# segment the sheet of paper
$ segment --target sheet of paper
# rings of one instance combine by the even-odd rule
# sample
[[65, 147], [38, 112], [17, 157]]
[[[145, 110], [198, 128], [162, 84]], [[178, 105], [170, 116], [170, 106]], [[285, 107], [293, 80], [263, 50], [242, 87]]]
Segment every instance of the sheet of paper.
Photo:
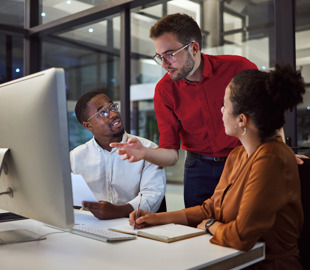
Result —
[[98, 202], [98, 201], [90, 189], [85, 181], [81, 175], [76, 175], [71, 173], [72, 190], [73, 194], [73, 202], [74, 206], [82, 206], [82, 201]]
[[75, 220], [75, 224], [80, 224], [93, 225], [91, 226], [96, 227], [103, 228], [101, 227], [108, 228], [113, 227], [126, 226], [128, 223], [128, 218], [119, 218], [108, 220], [100, 220], [93, 216], [91, 212], [83, 210], [76, 210], [75, 208], [74, 212]]

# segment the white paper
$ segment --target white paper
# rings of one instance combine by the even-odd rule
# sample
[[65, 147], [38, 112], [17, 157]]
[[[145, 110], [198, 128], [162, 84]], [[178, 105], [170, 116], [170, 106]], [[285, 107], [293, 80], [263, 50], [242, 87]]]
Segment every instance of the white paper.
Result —
[[82, 201], [98, 202], [98, 201], [88, 186], [84, 179], [81, 175], [76, 175], [71, 173], [72, 190], [73, 194], [73, 202], [74, 206], [82, 206]]
[[100, 220], [93, 216], [91, 212], [83, 210], [76, 210], [75, 208], [74, 212], [75, 220], [75, 224], [81, 224], [90, 225], [93, 227], [103, 228], [118, 227], [128, 224], [128, 218], [119, 218], [107, 220]]

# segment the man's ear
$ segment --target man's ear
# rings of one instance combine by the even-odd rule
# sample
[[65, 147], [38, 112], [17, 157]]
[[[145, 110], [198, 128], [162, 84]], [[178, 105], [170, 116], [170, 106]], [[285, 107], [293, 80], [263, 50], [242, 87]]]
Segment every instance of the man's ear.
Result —
[[90, 130], [91, 132], [92, 126], [88, 121], [84, 121], [86, 122], [83, 122], [83, 127], [86, 129]]
[[199, 43], [197, 42], [193, 42], [192, 47], [192, 51], [194, 56], [198, 53], [200, 52], [199, 47]]

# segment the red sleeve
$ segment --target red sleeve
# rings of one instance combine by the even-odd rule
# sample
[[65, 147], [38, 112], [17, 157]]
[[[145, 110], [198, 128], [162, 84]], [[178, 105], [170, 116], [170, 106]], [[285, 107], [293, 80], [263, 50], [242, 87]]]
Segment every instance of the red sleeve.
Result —
[[155, 90], [154, 101], [154, 107], [157, 119], [158, 126], [160, 134], [159, 143], [159, 148], [174, 149], [180, 149], [180, 138], [179, 133], [181, 129], [181, 123], [177, 117], [174, 113], [174, 104], [165, 93], [171, 86], [168, 83], [160, 81], [156, 86]]

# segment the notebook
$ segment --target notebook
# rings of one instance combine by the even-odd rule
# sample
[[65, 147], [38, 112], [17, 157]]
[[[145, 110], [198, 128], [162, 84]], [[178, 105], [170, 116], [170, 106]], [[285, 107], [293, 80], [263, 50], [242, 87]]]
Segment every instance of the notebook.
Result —
[[189, 238], [205, 234], [205, 230], [203, 230], [183, 225], [170, 223], [172, 224], [168, 224], [155, 226], [135, 230], [131, 225], [126, 225], [115, 227], [110, 227], [109, 230], [124, 233], [135, 235], [152, 239], [164, 242], [169, 243]]

